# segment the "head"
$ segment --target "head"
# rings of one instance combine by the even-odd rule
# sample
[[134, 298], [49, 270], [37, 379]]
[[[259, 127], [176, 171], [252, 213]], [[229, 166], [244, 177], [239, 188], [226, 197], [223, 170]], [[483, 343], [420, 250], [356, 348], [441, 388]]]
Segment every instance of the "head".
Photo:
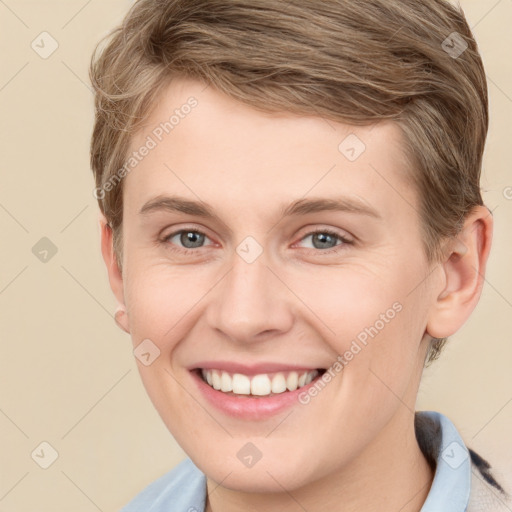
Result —
[[[492, 219], [481, 198], [479, 180], [488, 120], [487, 91], [482, 61], [462, 11], [441, 0], [295, 2], [219, 0], [139, 0], [92, 58], [91, 78], [96, 94], [96, 119], [90, 152], [102, 225], [102, 248], [113, 292], [127, 312], [122, 324], [136, 347], [147, 339], [157, 357], [147, 366], [138, 362], [144, 385], [167, 426], [192, 459], [220, 481], [238, 461], [234, 455], [248, 440], [258, 447], [272, 468], [280, 461], [279, 479], [292, 487], [343, 465], [367, 448], [393, 420], [411, 414], [423, 366], [437, 358], [447, 337], [458, 330], [478, 303], [491, 239]], [[212, 411], [194, 395], [192, 371], [202, 362], [233, 360], [239, 363], [283, 362], [327, 370], [342, 356], [342, 367], [321, 392], [282, 423], [281, 431], [268, 435], [275, 420], [247, 422]], [[335, 455], [331, 448], [343, 424], [346, 442]], [[252, 489], [270, 487], [263, 468]], [[231, 485], [242, 488], [248, 484], [243, 470]], [[324, 416], [322, 440], [314, 437], [319, 418]], [[306, 200], [330, 200], [331, 206], [319, 208]], [[319, 463], [297, 473], [316, 454]], [[164, 196], [175, 196], [174, 200], [155, 203]], [[211, 436], [223, 439], [211, 448]], [[343, 209], [331, 208], [342, 197]]]

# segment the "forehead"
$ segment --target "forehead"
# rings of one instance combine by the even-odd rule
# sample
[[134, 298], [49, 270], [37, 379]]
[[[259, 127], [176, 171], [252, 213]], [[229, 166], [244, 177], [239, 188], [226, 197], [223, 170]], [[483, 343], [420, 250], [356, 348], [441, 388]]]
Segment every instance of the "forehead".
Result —
[[159, 195], [170, 194], [203, 200], [230, 215], [241, 210], [259, 215], [266, 215], [282, 209], [285, 204], [299, 198], [347, 196], [365, 202], [389, 217], [415, 213], [417, 198], [410, 181], [410, 172], [403, 151], [401, 130], [394, 123], [384, 122], [369, 126], [355, 126], [311, 116], [305, 117], [287, 113], [267, 113], [256, 110], [194, 80], [180, 78], [173, 81], [160, 97], [144, 127], [131, 139], [130, 154], [138, 153], [137, 161], [125, 178], [124, 191], [125, 210], [139, 211], [145, 203]]

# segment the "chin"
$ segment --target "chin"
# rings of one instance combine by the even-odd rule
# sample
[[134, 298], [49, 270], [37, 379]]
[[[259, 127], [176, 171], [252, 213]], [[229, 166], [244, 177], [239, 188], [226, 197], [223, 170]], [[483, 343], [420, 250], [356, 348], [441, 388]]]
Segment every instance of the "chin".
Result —
[[282, 493], [284, 490], [291, 491], [308, 483], [307, 476], [302, 470], [299, 470], [295, 467], [283, 467], [283, 461], [269, 460], [264, 464], [262, 459], [251, 468], [247, 468], [237, 461], [234, 463], [229, 462], [222, 466], [209, 464], [199, 465], [199, 461], [195, 463], [207, 476], [211, 480], [225, 488], [238, 492], [263, 494]]

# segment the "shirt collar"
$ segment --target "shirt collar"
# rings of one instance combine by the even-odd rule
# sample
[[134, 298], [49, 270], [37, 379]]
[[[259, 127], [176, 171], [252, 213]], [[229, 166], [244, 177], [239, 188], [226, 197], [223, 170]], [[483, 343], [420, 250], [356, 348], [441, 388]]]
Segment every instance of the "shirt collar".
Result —
[[420, 512], [437, 512], [441, 510], [450, 510], [450, 512], [465, 512], [468, 505], [471, 485], [471, 461], [469, 452], [453, 423], [443, 414], [432, 411], [416, 412], [416, 435], [421, 448], [427, 458], [433, 458], [436, 462], [436, 468], [434, 478], [428, 496]]

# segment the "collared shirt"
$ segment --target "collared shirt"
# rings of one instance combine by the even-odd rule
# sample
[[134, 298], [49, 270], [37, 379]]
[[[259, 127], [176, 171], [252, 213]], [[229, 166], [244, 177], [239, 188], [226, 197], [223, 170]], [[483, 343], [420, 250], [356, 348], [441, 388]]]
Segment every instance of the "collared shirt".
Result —
[[[447, 417], [440, 413], [432, 411], [416, 412], [415, 431], [420, 448], [429, 462], [435, 466], [434, 478], [428, 496], [420, 512], [501, 512], [512, 511], [512, 503], [509, 497], [489, 472], [490, 466], [486, 461], [472, 450], [467, 448], [454, 425]], [[207, 494], [206, 477], [193, 463], [190, 459], [186, 459], [173, 469], [152, 483], [123, 508], [120, 512], [204, 512]]]

